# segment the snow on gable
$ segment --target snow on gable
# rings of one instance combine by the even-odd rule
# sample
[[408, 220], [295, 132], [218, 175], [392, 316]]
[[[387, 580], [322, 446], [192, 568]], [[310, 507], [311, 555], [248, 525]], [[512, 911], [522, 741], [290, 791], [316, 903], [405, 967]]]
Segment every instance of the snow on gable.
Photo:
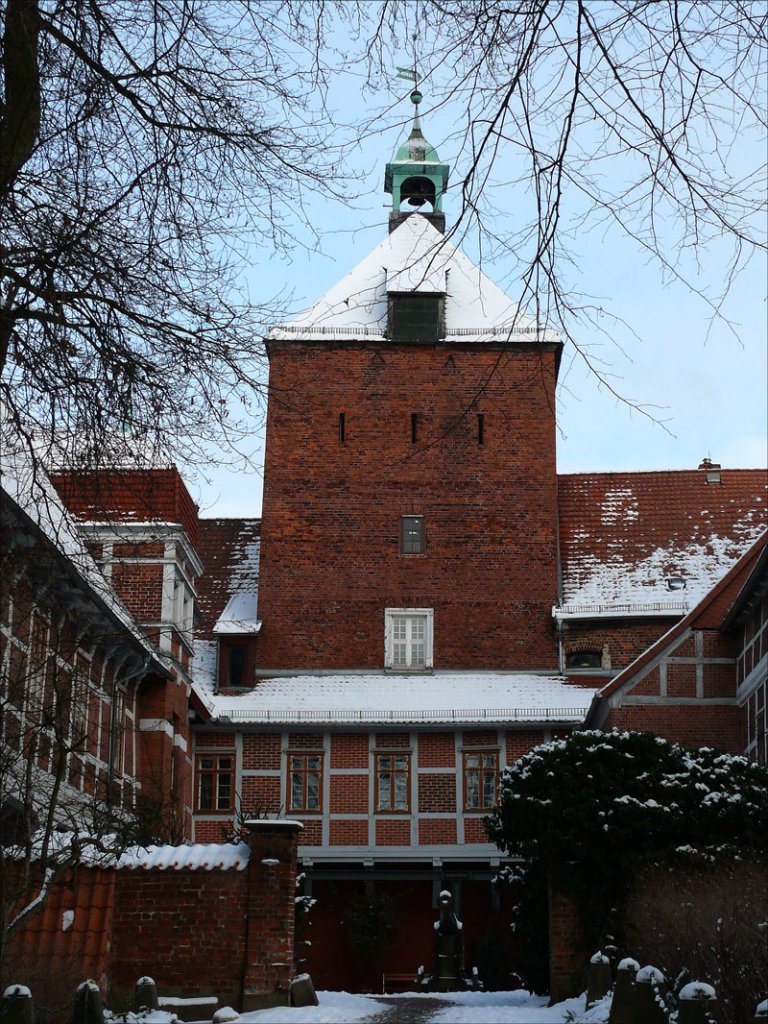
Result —
[[259, 568], [260, 538], [260, 520], [235, 518], [200, 519], [198, 550], [206, 570], [197, 582], [199, 606], [203, 619], [197, 634], [207, 641], [213, 634], [214, 628], [224, 616], [228, 603], [238, 595], [248, 595], [248, 600], [254, 605], [253, 610], [239, 617], [249, 621], [256, 620]]
[[529, 343], [558, 341], [556, 334], [537, 325], [477, 267], [424, 217], [412, 214], [382, 241], [351, 271], [305, 312], [289, 323], [276, 326], [269, 335], [272, 340], [327, 338], [342, 340], [386, 337], [389, 292], [445, 293], [445, 341], [480, 342], [500, 339]]
[[261, 622], [256, 618], [257, 610], [257, 593], [235, 593], [228, 602], [213, 629], [214, 635], [242, 635], [258, 633], [261, 627]]

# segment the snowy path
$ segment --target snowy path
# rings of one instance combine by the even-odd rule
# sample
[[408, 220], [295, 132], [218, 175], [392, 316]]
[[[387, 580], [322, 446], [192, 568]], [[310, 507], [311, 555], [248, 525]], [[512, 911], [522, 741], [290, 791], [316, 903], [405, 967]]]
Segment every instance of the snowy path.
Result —
[[317, 993], [321, 1004], [317, 1007], [299, 1008], [283, 1007], [243, 1014], [239, 1019], [239, 1024], [563, 1024], [568, 1019], [589, 1024], [600, 1024], [607, 1020], [607, 1007], [598, 1007], [584, 1015], [584, 997], [567, 1000], [549, 1008], [546, 997], [532, 996], [525, 991], [477, 993], [451, 993], [378, 997], [352, 995], [344, 992], [321, 992]]

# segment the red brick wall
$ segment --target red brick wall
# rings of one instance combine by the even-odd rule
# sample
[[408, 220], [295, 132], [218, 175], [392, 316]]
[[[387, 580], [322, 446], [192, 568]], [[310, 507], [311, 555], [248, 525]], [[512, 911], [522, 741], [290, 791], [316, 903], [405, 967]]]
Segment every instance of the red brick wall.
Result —
[[330, 822], [330, 845], [351, 845], [368, 846], [368, 820], [338, 820]]
[[449, 732], [426, 732], [418, 734], [419, 767], [454, 767], [456, 760], [454, 733]]
[[330, 814], [367, 813], [368, 809], [368, 775], [337, 775], [331, 777], [330, 808]]
[[220, 871], [148, 871], [139, 869], [119, 871], [113, 913], [113, 930], [116, 940], [113, 945], [110, 994], [111, 1004], [118, 1008], [129, 1006], [135, 982], [142, 974], [154, 977], [161, 995], [218, 995], [222, 1005], [239, 1005], [245, 961], [245, 924], [243, 912], [247, 895], [247, 872], [234, 870]]
[[105, 470], [91, 473], [59, 472], [51, 475], [51, 479], [69, 510], [79, 518], [108, 521], [114, 520], [155, 521], [181, 523], [194, 546], [198, 538], [198, 511], [177, 469], [173, 467], [165, 469], [137, 470]]
[[418, 828], [419, 836], [419, 842], [426, 845], [437, 844], [457, 844], [457, 823], [455, 818], [447, 819], [420, 819]]
[[331, 738], [331, 759], [330, 764], [331, 768], [368, 768], [369, 762], [369, 735], [364, 733], [356, 734], [333, 734]]
[[745, 725], [741, 711], [737, 707], [728, 705], [705, 705], [692, 703], [683, 705], [659, 704], [633, 705], [611, 710], [602, 729], [609, 730], [615, 727], [621, 730], [630, 729], [653, 732], [671, 742], [676, 742], [687, 748], [710, 746], [735, 754], [743, 753], [745, 743]]
[[456, 776], [452, 773], [436, 775], [421, 774], [418, 779], [419, 812], [456, 812]]
[[482, 817], [466, 817], [464, 821], [464, 834], [466, 843], [484, 843], [486, 844], [490, 842], [489, 838], [484, 828]]
[[[260, 770], [276, 769], [280, 767], [281, 743], [281, 734], [263, 734], [259, 735], [243, 734], [242, 759], [243, 769]], [[216, 743], [216, 738], [200, 733], [197, 737], [197, 746], [203, 746]]]
[[163, 564], [134, 564], [117, 562], [112, 565], [112, 586], [136, 620], [157, 622], [161, 619], [163, 574]]
[[375, 822], [375, 839], [376, 845], [411, 845], [411, 827], [410, 820], [381, 818], [377, 818]]
[[[270, 347], [270, 385], [273, 395], [268, 411], [259, 598], [262, 628], [260, 658], [263, 667], [382, 667], [384, 660], [384, 607], [434, 607], [434, 667], [556, 667], [556, 646], [550, 611], [556, 599], [556, 497], [553, 399], [555, 352], [503, 352], [488, 346], [437, 348], [417, 346], [296, 345]], [[399, 517], [409, 512], [426, 516], [427, 550], [424, 556], [399, 555]], [[485, 414], [485, 444], [477, 445], [476, 413]], [[346, 443], [338, 443], [338, 413], [346, 415]], [[418, 444], [411, 443], [411, 413], [419, 414]]]

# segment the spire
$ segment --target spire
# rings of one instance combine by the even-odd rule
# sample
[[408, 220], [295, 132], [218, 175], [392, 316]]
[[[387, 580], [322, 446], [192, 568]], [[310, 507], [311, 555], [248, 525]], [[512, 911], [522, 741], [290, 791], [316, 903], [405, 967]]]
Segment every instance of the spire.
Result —
[[[417, 85], [409, 95], [414, 107], [413, 124], [409, 136], [399, 147], [392, 161], [387, 163], [385, 173], [385, 191], [392, 195], [392, 208], [389, 219], [390, 231], [394, 230], [410, 213], [417, 212], [426, 217], [442, 232], [445, 228], [445, 217], [442, 211], [442, 198], [448, 183], [449, 166], [440, 162], [437, 152], [426, 140], [421, 129], [419, 106], [423, 97]], [[398, 69], [402, 77], [410, 77], [416, 84], [419, 77], [414, 69]]]

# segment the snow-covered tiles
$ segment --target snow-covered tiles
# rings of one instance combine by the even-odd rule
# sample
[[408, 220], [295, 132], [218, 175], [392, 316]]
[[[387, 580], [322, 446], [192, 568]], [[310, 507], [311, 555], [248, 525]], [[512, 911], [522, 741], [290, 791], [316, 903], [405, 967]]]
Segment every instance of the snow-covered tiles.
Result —
[[252, 690], [236, 695], [214, 694], [214, 643], [198, 644], [194, 673], [196, 691], [215, 720], [236, 723], [311, 724], [448, 723], [573, 722], [583, 719], [596, 689], [570, 685], [559, 676], [494, 672], [438, 672], [420, 675], [366, 674], [301, 675], [263, 679]]
[[557, 618], [567, 619], [617, 615], [681, 615], [697, 604], [766, 528], [766, 473], [760, 470], [723, 470], [721, 484], [708, 484], [703, 470], [644, 473], [582, 474], [559, 477], [562, 567], [562, 603], [553, 610]]
[[204, 621], [200, 636], [209, 637], [231, 598], [244, 593], [254, 605], [253, 618], [255, 622], [258, 585], [260, 533], [260, 520], [238, 518], [200, 519], [198, 550], [204, 565], [204, 573], [197, 582], [199, 605]]

